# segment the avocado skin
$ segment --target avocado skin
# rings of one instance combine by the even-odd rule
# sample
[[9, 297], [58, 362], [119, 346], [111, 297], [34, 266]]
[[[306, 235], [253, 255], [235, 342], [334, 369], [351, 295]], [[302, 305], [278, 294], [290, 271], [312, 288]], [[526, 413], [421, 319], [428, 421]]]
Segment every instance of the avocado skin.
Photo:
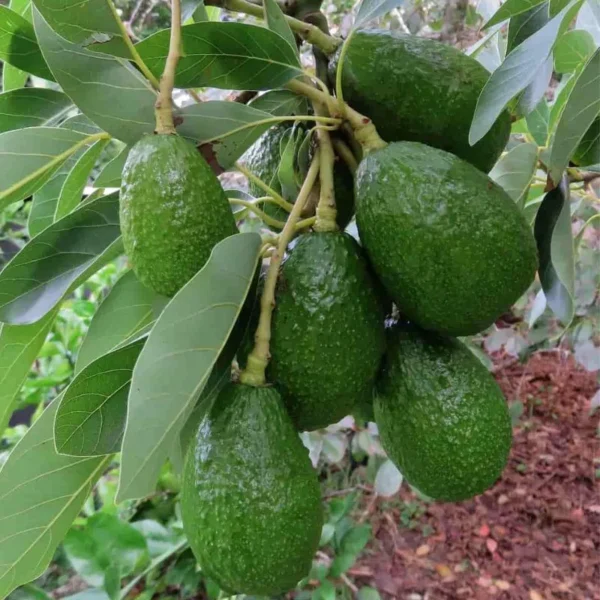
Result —
[[[281, 195], [282, 191], [277, 175], [280, 160], [281, 142], [287, 130], [291, 128], [290, 124], [285, 123], [272, 127], [259, 138], [244, 154], [242, 161], [250, 171], [277, 192]], [[355, 213], [353, 176], [344, 162], [338, 158], [335, 163], [333, 173], [337, 215], [336, 221], [340, 229], [345, 229]], [[288, 214], [284, 209], [271, 203], [266, 203], [262, 208], [267, 215], [281, 221], [286, 221]], [[262, 189], [253, 183], [249, 181], [249, 192], [256, 197], [261, 197], [266, 194]]]
[[262, 595], [275, 595], [291, 589], [309, 572], [313, 555], [317, 549], [322, 527], [322, 510], [319, 485], [308, 455], [284, 408], [280, 395], [273, 387], [256, 388], [232, 383], [223, 388], [209, 413], [200, 424], [195, 441], [188, 449], [184, 467], [181, 504], [184, 529], [194, 553], [204, 572], [228, 592]]
[[[342, 88], [345, 102], [371, 119], [385, 141], [416, 141], [448, 151], [464, 159], [486, 173], [490, 171], [506, 146], [510, 133], [510, 115], [504, 111], [484, 138], [473, 146], [469, 145], [468, 134], [479, 95], [489, 77], [488, 71], [474, 59], [454, 48], [433, 40], [381, 30], [358, 31], [351, 40], [343, 66]], [[330, 79], [334, 80], [341, 49], [336, 52], [329, 66]]]
[[449, 153], [414, 142], [399, 142], [369, 153], [360, 164], [356, 176], [357, 222], [360, 237], [378, 276], [403, 315], [423, 328], [457, 336], [474, 334], [488, 327], [524, 293], [533, 279], [537, 266], [537, 250], [531, 230], [515, 203], [495, 182], [471, 165]]
[[410, 326], [397, 325], [388, 332], [388, 349], [374, 399], [374, 411], [383, 447], [409, 483], [431, 498], [446, 501], [460, 501], [481, 493], [493, 485], [505, 467], [512, 440], [511, 420], [502, 392], [487, 370], [465, 345], [456, 339], [422, 331]]
[[215, 244], [238, 231], [226, 197], [216, 176], [192, 144], [177, 135], [148, 135], [141, 138], [130, 150], [123, 172], [120, 200], [120, 222], [124, 246], [135, 273], [142, 283], [160, 294], [172, 296], [205, 265]]
[[592, 123], [584, 135], [581, 141], [575, 151], [571, 159], [574, 164], [578, 166], [587, 166], [600, 164], [600, 118], [596, 118]]
[[300, 431], [319, 429], [336, 422], [352, 412], [353, 408], [370, 396], [383, 353], [385, 340], [383, 311], [360, 247], [350, 235], [338, 232], [310, 233], [300, 236], [283, 264], [278, 280], [272, 324], [270, 378], [280, 388], [287, 408], [295, 424]]

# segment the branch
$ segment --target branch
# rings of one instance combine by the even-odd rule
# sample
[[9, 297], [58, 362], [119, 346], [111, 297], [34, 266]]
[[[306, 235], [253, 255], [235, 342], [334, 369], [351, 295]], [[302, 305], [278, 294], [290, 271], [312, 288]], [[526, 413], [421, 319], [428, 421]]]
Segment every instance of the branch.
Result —
[[[338, 229], [336, 221], [337, 213], [335, 199], [335, 192], [333, 174], [335, 159], [334, 150], [329, 132], [323, 129], [317, 128], [316, 132], [320, 154], [320, 191], [319, 200], [316, 211], [317, 220], [315, 226], [315, 230], [319, 232], [326, 232], [335, 231]], [[315, 115], [323, 117], [326, 112], [325, 107], [320, 103], [314, 102], [313, 105]]]

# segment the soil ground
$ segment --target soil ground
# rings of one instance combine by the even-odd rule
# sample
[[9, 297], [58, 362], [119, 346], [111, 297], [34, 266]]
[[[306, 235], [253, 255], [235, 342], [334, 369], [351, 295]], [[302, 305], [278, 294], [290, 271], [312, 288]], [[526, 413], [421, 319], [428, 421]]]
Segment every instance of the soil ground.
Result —
[[[488, 599], [509, 600], [600, 600], [600, 500], [598, 414], [590, 415], [590, 401], [597, 388], [596, 374], [578, 368], [571, 357], [557, 352], [535, 354], [525, 365], [506, 357], [495, 357], [496, 377], [510, 403], [522, 402], [524, 411], [515, 430], [511, 458], [502, 478], [492, 489], [476, 499], [458, 504], [428, 504], [421, 515], [414, 518], [410, 528], [403, 526], [400, 502], [386, 510], [374, 506], [371, 518], [377, 536], [364, 558], [349, 573], [358, 584], [375, 586], [383, 597], [406, 600]], [[403, 485], [402, 498], [409, 502], [416, 499], [408, 487]]]

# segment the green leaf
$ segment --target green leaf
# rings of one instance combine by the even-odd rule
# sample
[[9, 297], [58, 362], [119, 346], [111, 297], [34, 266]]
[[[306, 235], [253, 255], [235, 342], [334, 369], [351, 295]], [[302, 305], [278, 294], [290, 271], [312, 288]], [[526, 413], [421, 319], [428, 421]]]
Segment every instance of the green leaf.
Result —
[[362, 588], [359, 590], [357, 600], [381, 600], [379, 593], [376, 589], [367, 586]]
[[371, 526], [367, 524], [363, 524], [352, 528], [344, 535], [341, 541], [341, 550], [346, 553], [357, 555], [363, 550], [371, 538], [372, 534]]
[[537, 244], [539, 257], [539, 276], [548, 305], [566, 327], [571, 322], [574, 312], [574, 254], [571, 221], [569, 190], [568, 180], [565, 174], [558, 186], [546, 194], [538, 210], [535, 221], [534, 232]]
[[16, 590], [10, 595], [10, 600], [53, 600], [53, 598], [47, 594], [44, 590], [34, 585], [30, 584], [25, 585], [20, 587]]
[[548, 126], [549, 136], [553, 135], [565, 105], [571, 93], [577, 78], [575, 75], [565, 75], [556, 89], [554, 97], [554, 101], [550, 109], [549, 128]]
[[0, 94], [0, 133], [13, 130], [37, 126], [48, 126], [56, 124], [57, 120], [64, 116], [73, 106], [69, 98], [61, 92], [50, 89], [38, 88], [23, 88]]
[[118, 194], [112, 194], [86, 204], [46, 229], [27, 244], [0, 272], [0, 321], [16, 324], [28, 324], [39, 320], [59, 302], [73, 285], [80, 284], [99, 268], [123, 252], [120, 239]]
[[30, 237], [34, 237], [54, 222], [54, 215], [57, 203], [64, 183], [68, 174], [68, 169], [65, 168], [69, 161], [66, 161], [56, 174], [41, 188], [34, 194], [28, 221], [28, 229]]
[[507, 43], [506, 54], [508, 54], [532, 35], [547, 24], [549, 17], [548, 0], [530, 9], [525, 12], [515, 16], [510, 19], [507, 37]]
[[58, 36], [50, 27], [38, 11], [33, 8], [33, 21], [41, 48], [50, 68], [64, 91], [88, 118], [103, 130], [126, 143], [134, 143], [145, 133], [151, 133], [155, 126], [154, 107], [156, 95], [147, 80], [125, 60], [88, 51]]
[[62, 187], [56, 206], [54, 217], [54, 222], [67, 215], [75, 209], [81, 201], [85, 187], [90, 176], [92, 170], [102, 152], [110, 140], [102, 139], [97, 141], [84, 152], [66, 178]]
[[106, 52], [125, 58], [130, 58], [131, 54], [123, 38], [124, 31], [119, 25], [119, 18], [110, 0], [80, 0], [76, 2], [65, 2], [65, 0], [33, 0], [35, 6], [51, 28], [60, 36], [75, 44], [101, 52]]
[[582, 6], [578, 15], [575, 28], [584, 30], [590, 33], [594, 39], [596, 46], [600, 46], [600, 5], [597, 0], [587, 0]]
[[0, 355], [2, 359], [0, 363], [0, 435], [4, 432], [13, 409], [21, 387], [26, 380], [32, 364], [36, 358], [55, 319], [57, 312], [56, 310], [49, 313], [42, 319], [32, 325], [18, 326], [6, 324], [0, 324]]
[[46, 63], [38, 45], [32, 24], [19, 14], [0, 4], [0, 59], [22, 70], [42, 78], [54, 81], [54, 78]]
[[[28, 73], [9, 64], [5, 63], [2, 69], [2, 91], [7, 92], [16, 89], [22, 88], [25, 84], [28, 78]], [[29, 21], [31, 21], [31, 0], [10, 0], [8, 7]]]
[[550, 16], [553, 17], [566, 7], [570, 0], [549, 0], [550, 8], [549, 7]]
[[115, 348], [149, 325], [153, 323], [168, 301], [165, 297], [160, 296], [140, 283], [133, 271], [128, 271], [116, 283], [102, 303], [95, 314], [79, 351], [75, 368], [76, 373], [81, 372], [86, 366]]
[[123, 444], [119, 487], [117, 495], [118, 501], [145, 496], [153, 491], [160, 469], [192, 410], [237, 320], [253, 280], [259, 256], [260, 236], [254, 233], [233, 235], [216, 245], [207, 264], [177, 294], [169, 303], [155, 324], [135, 367], [128, 405], [127, 423]]
[[529, 143], [523, 143], [513, 148], [500, 159], [488, 175], [504, 189], [511, 198], [522, 208], [530, 185], [536, 170], [537, 162], [537, 145]]
[[296, 67], [301, 68], [299, 56], [299, 52], [295, 37], [286, 20], [285, 16], [276, 0], [264, 0], [263, 5], [264, 6], [265, 20], [270, 30], [271, 30], [281, 36], [290, 46], [296, 56]]
[[391, 460], [387, 459], [380, 466], [375, 477], [374, 488], [377, 495], [384, 497], [390, 497], [395, 495], [399, 490], [403, 480], [403, 476]]
[[377, 19], [385, 15], [394, 9], [399, 7], [404, 4], [404, 0], [362, 0], [358, 8], [356, 17], [353, 25], [353, 29], [356, 29], [375, 19]]
[[9, 131], [0, 134], [0, 210], [12, 203], [26, 198], [37, 190], [55, 173], [65, 160], [80, 148], [91, 141], [89, 137], [81, 133], [60, 128], [38, 127], [32, 127], [21, 130]]
[[307, 101], [304, 97], [287, 90], [270, 90], [252, 100], [249, 104], [252, 108], [268, 113], [275, 116], [298, 115], [307, 114], [308, 110]]
[[556, 183], [560, 180], [562, 174], [568, 165], [569, 160], [594, 120], [600, 115], [600, 54], [599, 48], [588, 61], [575, 82], [558, 122], [554, 136], [550, 158], [548, 166], [551, 179]]
[[92, 586], [100, 586], [104, 585], [107, 573], [111, 567], [118, 566], [121, 577], [126, 577], [132, 574], [136, 569], [148, 562], [149, 558], [147, 544], [143, 534], [131, 525], [114, 515], [98, 512], [87, 519], [84, 527], [74, 527], [69, 530], [64, 541], [64, 548], [67, 557], [79, 576]]
[[177, 127], [179, 134], [198, 144], [211, 143], [213, 152], [219, 165], [225, 170], [231, 167], [240, 156], [269, 128], [273, 126], [272, 115], [240, 103], [224, 101], [210, 101], [189, 105], [180, 110], [179, 114], [183, 119], [183, 123]]
[[56, 399], [43, 413], [13, 450], [0, 472], [0, 555], [2, 559], [0, 566], [0, 597], [4, 597], [18, 586], [33, 580], [42, 574], [50, 562], [58, 545], [65, 535], [92, 489], [95, 482], [109, 464], [110, 458], [77, 458], [61, 456], [55, 452], [53, 436], [54, 416], [59, 403]]
[[548, 105], [545, 99], [543, 99], [534, 110], [526, 118], [527, 127], [531, 135], [538, 146], [542, 147], [546, 145], [548, 136], [550, 112]]
[[508, 19], [525, 12], [542, 3], [548, 2], [546, 0], [506, 0], [488, 21], [484, 26], [485, 30]]
[[130, 148], [125, 146], [118, 155], [109, 162], [106, 165], [99, 174], [94, 183], [95, 187], [100, 188], [105, 188], [120, 187], [121, 183], [121, 176]]
[[356, 555], [352, 553], [347, 553], [343, 552], [343, 553], [336, 555], [331, 564], [329, 574], [332, 577], [338, 577], [344, 573], [353, 566], [357, 559]]
[[473, 145], [487, 133], [512, 98], [524, 90], [535, 78], [538, 72], [544, 65], [548, 59], [563, 23], [569, 23], [583, 0], [573, 0], [568, 6], [542, 28], [526, 40], [508, 55], [501, 65], [490, 77], [479, 96], [469, 135], [469, 142]]
[[112, 454], [119, 451], [125, 424], [127, 408], [127, 401], [134, 365], [147, 339], [143, 338], [124, 347], [104, 355], [87, 365], [75, 378], [64, 393], [56, 415], [54, 435], [57, 453], [73, 456], [98, 456]]
[[591, 34], [586, 31], [580, 30], [572, 30], [565, 33], [558, 41], [554, 49], [554, 68], [559, 73], [572, 73], [585, 64], [594, 51], [596, 47], [594, 40]]
[[[266, 28], [235, 22], [201, 22], [182, 27], [182, 39], [183, 55], [178, 64], [175, 85], [180, 88], [213, 87], [222, 89], [249, 90], [273, 89], [281, 86], [302, 73], [298, 66], [296, 54], [291, 46], [283, 41], [280, 35]], [[137, 50], [153, 74], [158, 77], [162, 74], [169, 48], [170, 30], [164, 30], [153, 35], [136, 45]]]

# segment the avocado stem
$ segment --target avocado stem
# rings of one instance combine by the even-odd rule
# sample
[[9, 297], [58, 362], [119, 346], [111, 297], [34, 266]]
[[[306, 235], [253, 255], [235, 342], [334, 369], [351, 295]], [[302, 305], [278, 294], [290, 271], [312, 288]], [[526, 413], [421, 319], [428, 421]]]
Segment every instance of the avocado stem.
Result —
[[[285, 19], [292, 30], [307, 42], [319, 48], [327, 55], [333, 54], [337, 48], [343, 41], [336, 37], [328, 35], [314, 25], [302, 21], [293, 17], [285, 15]], [[260, 18], [264, 18], [264, 10], [261, 5], [253, 4], [245, 0], [207, 0], [204, 4], [209, 5], [218, 6], [234, 12], [239, 12]]]
[[248, 201], [235, 198], [229, 200], [230, 205], [239, 206], [243, 206], [251, 212], [260, 218], [266, 225], [280, 229], [284, 229], [285, 223], [269, 216], [266, 213], [256, 206], [255, 202]]
[[[316, 211], [316, 222], [314, 227], [315, 231], [323, 232], [338, 231], [336, 220], [337, 214], [335, 198], [335, 192], [333, 174], [335, 160], [335, 156], [333, 146], [329, 132], [322, 128], [317, 128], [316, 132], [320, 154], [320, 168], [319, 172], [320, 184], [320, 188], [319, 199]], [[326, 116], [327, 112], [324, 105], [319, 102], [313, 102], [314, 113], [318, 116]]]
[[320, 167], [320, 152], [318, 148], [314, 155], [308, 172], [283, 230], [279, 236], [279, 241], [276, 249], [272, 254], [261, 300], [261, 307], [258, 325], [255, 335], [255, 346], [248, 356], [246, 367], [240, 375], [240, 383], [257, 387], [265, 385], [266, 379], [265, 372], [269, 362], [270, 356], [271, 324], [273, 310], [275, 306], [275, 292], [279, 271], [287, 246], [296, 231], [297, 223], [307, 199], [316, 181]]
[[259, 178], [246, 168], [243, 164], [236, 162], [235, 166], [237, 170], [243, 174], [249, 181], [253, 183], [274, 200], [276, 204], [285, 209], [288, 213], [292, 211], [294, 205], [288, 202], [279, 194]]
[[[365, 154], [373, 150], [385, 147], [387, 144], [379, 135], [375, 127], [369, 118], [355, 110], [346, 103], [340, 103], [338, 98], [338, 106], [343, 108], [343, 117], [349, 123], [353, 130], [356, 139], [360, 144]], [[286, 84], [286, 88], [300, 95], [304, 95], [312, 101], [321, 103], [327, 105], [328, 99], [328, 95], [319, 90], [313, 86], [305, 83], [297, 79], [293, 79]], [[331, 115], [335, 118], [339, 115]]]
[[337, 138], [333, 138], [332, 140], [335, 150], [345, 163], [348, 168], [353, 175], [356, 171], [358, 167], [358, 162], [352, 151], [348, 145], [342, 140]]
[[169, 49], [163, 73], [160, 80], [159, 93], [155, 106], [156, 127], [155, 131], [159, 134], [176, 134], [173, 116], [173, 105], [172, 94], [175, 82], [176, 69], [181, 53], [181, 4], [180, 0], [171, 0], [172, 7], [170, 40]]

